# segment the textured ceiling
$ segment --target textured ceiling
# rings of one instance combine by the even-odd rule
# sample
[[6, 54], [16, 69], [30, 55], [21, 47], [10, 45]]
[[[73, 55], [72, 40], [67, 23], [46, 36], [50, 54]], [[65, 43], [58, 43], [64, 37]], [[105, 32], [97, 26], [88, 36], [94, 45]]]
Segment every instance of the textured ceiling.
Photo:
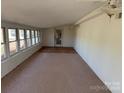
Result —
[[[35, 26], [36, 27], [40, 27], [42, 28], [53, 27], [68, 24], [72, 24], [74, 23], [82, 17], [84, 16], [96, 8], [102, 5], [103, 2], [99, 2], [87, 0], [83, 1], [77, 0], [1, 0], [2, 4], [1, 3], [2, 15], [2, 20], [4, 20], [19, 23], [27, 25]], [[97, 0], [99, 1], [101, 0]]]

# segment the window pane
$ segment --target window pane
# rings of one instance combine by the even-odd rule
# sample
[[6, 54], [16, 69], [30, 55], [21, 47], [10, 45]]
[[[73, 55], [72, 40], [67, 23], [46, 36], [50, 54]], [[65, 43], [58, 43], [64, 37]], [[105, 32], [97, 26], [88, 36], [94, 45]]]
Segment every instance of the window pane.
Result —
[[32, 39], [34, 36], [34, 31], [31, 31]]
[[36, 37], [36, 43], [38, 43], [38, 37]]
[[35, 31], [35, 37], [39, 36], [38, 35], [37, 31]]
[[19, 37], [20, 39], [24, 39], [24, 30], [20, 29], [19, 32]]
[[17, 43], [16, 42], [13, 42], [9, 43], [9, 45], [10, 55], [11, 55], [17, 52]]
[[39, 43], [41, 39], [39, 38], [41, 37], [38, 37], [38, 41]]
[[20, 50], [24, 49], [25, 47], [25, 40], [20, 40]]
[[2, 27], [1, 29], [1, 43], [5, 42], [4, 41], [4, 36], [3, 31], [4, 31]]
[[31, 45], [31, 39], [27, 39], [27, 47], [30, 47]]
[[26, 30], [26, 38], [30, 38], [30, 30]]
[[35, 43], [35, 38], [32, 38], [32, 45], [36, 44]]
[[1, 59], [2, 59], [6, 57], [5, 48], [5, 44], [1, 44]]
[[40, 31], [38, 31], [38, 36], [40, 36]]
[[16, 29], [8, 29], [9, 39], [9, 41], [15, 41], [16, 39]]

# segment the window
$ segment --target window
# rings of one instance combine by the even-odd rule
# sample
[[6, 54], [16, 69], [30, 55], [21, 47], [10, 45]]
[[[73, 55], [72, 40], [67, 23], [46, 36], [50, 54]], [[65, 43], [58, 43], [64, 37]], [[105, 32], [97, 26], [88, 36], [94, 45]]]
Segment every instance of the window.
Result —
[[31, 32], [32, 40], [32, 45], [36, 44], [35, 43], [35, 31], [32, 30]]
[[5, 32], [3, 28], [1, 28], [1, 59], [2, 59], [6, 58], [6, 54], [5, 41]]
[[36, 44], [38, 43], [38, 31], [35, 31], [35, 32]]
[[10, 55], [12, 55], [17, 52], [17, 42], [16, 33], [16, 29], [8, 29], [8, 33], [9, 43], [9, 49]]
[[27, 47], [30, 47], [31, 45], [31, 35], [30, 30], [26, 30], [26, 37]]
[[40, 35], [40, 31], [38, 31], [38, 41], [39, 43], [41, 39]]
[[31, 47], [31, 46], [39, 43], [40, 41], [40, 31], [36, 30], [35, 31], [33, 30], [28, 30], [28, 29], [26, 30], [22, 29], [18, 29], [18, 30], [14, 28], [10, 28], [6, 30], [8, 31], [4, 31], [7, 29], [5, 28], [6, 29], [2, 28], [1, 29], [1, 59], [4, 60], [4, 59], [17, 53], [18, 52], [22, 52], [19, 50], [22, 50], [26, 48], [27, 47]]
[[26, 48], [25, 41], [25, 31], [23, 29], [19, 29], [19, 38], [20, 50], [22, 50]]

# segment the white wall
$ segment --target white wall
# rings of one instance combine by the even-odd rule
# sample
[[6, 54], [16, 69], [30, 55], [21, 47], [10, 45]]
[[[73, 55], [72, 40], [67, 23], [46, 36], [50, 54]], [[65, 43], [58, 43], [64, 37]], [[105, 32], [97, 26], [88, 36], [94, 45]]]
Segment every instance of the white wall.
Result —
[[54, 29], [48, 29], [44, 31], [43, 31], [42, 35], [43, 33], [43, 46], [54, 46]]
[[[107, 85], [113, 93], [121, 93], [121, 89], [117, 89], [118, 87], [122, 88], [121, 87], [122, 62], [121, 57], [122, 59], [121, 50], [121, 28], [121, 24], [122, 19], [119, 19], [115, 18], [115, 16], [110, 19], [107, 14], [104, 13], [100, 14], [100, 11], [96, 10], [95, 11], [89, 14], [89, 15], [82, 19], [80, 19], [84, 22], [80, 24], [76, 29], [76, 35], [75, 48], [76, 50], [79, 54], [93, 70], [101, 80], [105, 83], [107, 82]], [[120, 83], [120, 85], [116, 85], [119, 83]], [[111, 86], [108, 85], [111, 84]], [[96, 15], [98, 16], [93, 16]], [[88, 18], [89, 20], [86, 19]]]
[[[73, 47], [74, 45], [75, 33], [76, 32], [71, 29], [74, 29], [70, 26], [64, 26], [60, 27], [57, 27], [63, 30], [62, 41], [62, 46], [65, 47]], [[50, 28], [44, 31], [43, 32], [43, 46], [54, 46], [54, 28]]]
[[74, 32], [73, 27], [69, 26], [71, 27], [64, 27], [63, 32], [63, 46], [66, 47], [73, 47], [74, 46], [75, 36], [75, 30]]
[[[7, 58], [8, 59], [3, 60], [1, 64], [1, 77], [3, 77], [15, 68], [25, 60], [38, 50], [42, 47], [42, 32], [41, 33], [41, 43], [39, 44], [37, 44], [35, 45], [30, 48], [25, 49], [22, 51], [21, 51], [18, 53], [12, 56]], [[32, 29], [38, 29], [40, 28], [36, 28], [32, 27], [19, 24], [8, 22], [6, 22], [2, 21], [2, 27], [11, 28], [17, 28]]]

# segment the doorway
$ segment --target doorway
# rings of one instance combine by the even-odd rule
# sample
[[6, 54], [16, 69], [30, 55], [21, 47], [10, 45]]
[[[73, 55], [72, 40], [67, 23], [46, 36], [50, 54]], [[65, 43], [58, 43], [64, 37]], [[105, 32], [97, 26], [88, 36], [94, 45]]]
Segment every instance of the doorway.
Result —
[[62, 29], [55, 29], [54, 34], [54, 47], [62, 47], [62, 39], [63, 33]]

